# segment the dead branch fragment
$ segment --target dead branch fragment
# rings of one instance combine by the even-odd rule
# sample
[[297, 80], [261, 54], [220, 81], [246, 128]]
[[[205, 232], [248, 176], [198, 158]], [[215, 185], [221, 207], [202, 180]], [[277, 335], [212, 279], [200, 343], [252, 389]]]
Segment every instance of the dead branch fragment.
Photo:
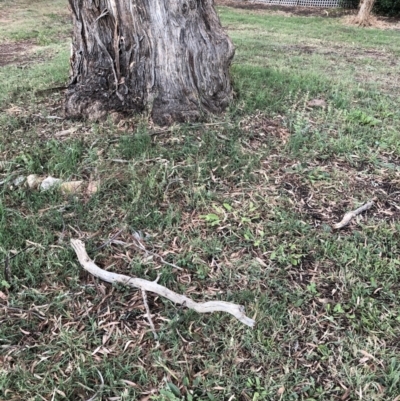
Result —
[[370, 201], [357, 209], [346, 213], [341, 221], [333, 226], [334, 229], [340, 229], [344, 227], [349, 224], [352, 219], [361, 213], [369, 209], [374, 205], [374, 201]]
[[71, 245], [75, 252], [82, 267], [90, 273], [104, 281], [111, 283], [122, 283], [141, 290], [155, 293], [168, 299], [177, 304], [183, 305], [200, 313], [210, 313], [220, 311], [229, 313], [235, 317], [244, 324], [250, 327], [254, 327], [255, 321], [245, 315], [243, 306], [223, 301], [211, 301], [202, 303], [198, 303], [187, 297], [176, 293], [158, 284], [156, 280], [151, 282], [143, 279], [130, 277], [125, 275], [109, 272], [98, 267], [89, 257], [86, 251], [84, 243], [77, 239], [71, 239]]
[[99, 370], [96, 369], [101, 381], [101, 384], [97, 392], [88, 400], [86, 401], [93, 401], [102, 393], [104, 386], [104, 380], [102, 375]]
[[136, 232], [133, 237], [134, 242], [130, 243], [127, 243], [123, 241], [117, 240], [112, 239], [110, 242], [114, 244], [121, 245], [126, 246], [124, 247], [134, 246], [135, 248], [144, 252], [146, 256], [150, 255], [158, 259], [164, 264], [168, 266], [172, 267], [178, 270], [183, 271], [184, 269], [180, 267], [175, 264], [168, 262], [158, 254], [151, 251], [147, 250], [140, 239], [140, 237]]
[[154, 339], [157, 340], [158, 338], [154, 324], [152, 320], [150, 310], [147, 299], [147, 295], [145, 291], [143, 289], [142, 292], [142, 296], [145, 307], [148, 320], [153, 334]]

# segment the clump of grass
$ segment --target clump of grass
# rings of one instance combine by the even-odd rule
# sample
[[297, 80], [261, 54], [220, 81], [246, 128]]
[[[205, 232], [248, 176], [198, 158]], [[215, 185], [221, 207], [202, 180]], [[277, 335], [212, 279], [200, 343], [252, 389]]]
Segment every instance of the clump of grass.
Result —
[[[138, 399], [149, 396], [155, 400], [262, 400], [395, 399], [398, 395], [400, 368], [397, 340], [399, 336], [399, 183], [399, 150], [397, 136], [400, 124], [395, 107], [400, 93], [383, 78], [399, 71], [390, 61], [400, 51], [395, 32], [360, 31], [340, 25], [338, 20], [253, 13], [222, 8], [220, 14], [238, 48], [232, 72], [237, 97], [226, 114], [209, 124], [180, 125], [157, 135], [143, 117], [134, 116], [114, 124], [111, 120], [97, 124], [56, 119], [62, 113], [62, 93], [41, 96], [36, 91], [67, 81], [68, 56], [65, 44], [41, 43], [42, 51], [53, 51], [53, 58], [24, 67], [10, 66], [0, 68], [1, 115], [0, 172], [0, 278], [1, 326], [0, 399], [47, 398], [88, 399], [98, 391], [104, 399]], [[155, 344], [147, 323], [141, 294], [122, 287], [100, 283], [82, 272], [68, 239], [81, 237], [98, 265], [116, 272], [155, 280], [161, 272], [160, 283], [199, 300], [219, 299], [243, 304], [258, 323], [252, 332], [224, 314], [200, 315], [148, 294], [150, 308], [159, 337], [159, 345]], [[29, 174], [50, 175], [64, 179], [100, 180], [100, 190], [94, 194], [64, 194], [56, 190], [43, 192], [16, 185], [15, 179]], [[182, 273], [129, 247], [104, 243], [117, 233], [127, 244], [134, 232], [140, 232], [147, 248], [185, 269]], [[338, 233], [331, 228], [346, 212], [373, 198], [376, 205]], [[62, 3], [52, 3], [54, 15], [35, 14], [39, 22], [53, 20], [65, 11]], [[18, 28], [16, 24], [0, 31], [4, 38]], [[324, 99], [322, 107], [309, 106], [313, 99]], [[50, 28], [62, 33], [64, 28], [55, 24]], [[34, 21], [27, 21], [25, 29], [28, 33]], [[68, 135], [54, 136], [71, 128]], [[43, 0], [38, 10], [49, 4]]]

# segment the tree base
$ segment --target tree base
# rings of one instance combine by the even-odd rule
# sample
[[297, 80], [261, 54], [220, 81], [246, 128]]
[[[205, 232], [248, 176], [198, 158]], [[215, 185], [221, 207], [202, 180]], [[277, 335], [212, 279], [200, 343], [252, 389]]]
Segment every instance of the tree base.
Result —
[[169, 125], [175, 122], [199, 121], [206, 113], [218, 113], [224, 110], [232, 99], [232, 89], [228, 70], [235, 51], [232, 43], [223, 30], [211, 0], [129, 0], [109, 1], [109, 7], [104, 9], [91, 0], [69, 0], [72, 11], [74, 26], [71, 63], [71, 80], [66, 96], [65, 111], [66, 117], [100, 120], [105, 118], [109, 112], [132, 113], [147, 111], [156, 124]]
[[375, 0], [361, 0], [358, 12], [357, 14], [351, 22], [352, 24], [357, 25], [363, 27], [367, 27], [372, 25], [371, 19], [372, 20], [371, 12], [375, 2]]
[[[67, 91], [65, 103], [65, 113], [67, 117], [75, 119], [83, 118], [92, 121], [101, 121], [106, 119], [109, 114], [115, 112], [128, 115], [145, 112], [145, 107], [135, 104], [125, 104], [118, 99], [117, 96], [110, 98], [108, 96], [104, 99], [96, 92], [92, 92], [86, 93], [75, 86], [71, 88]], [[205, 115], [197, 104], [189, 105], [182, 105], [181, 102], [163, 102], [156, 98], [149, 113], [153, 121], [159, 125], [170, 125], [176, 122], [195, 122], [201, 120]], [[214, 110], [214, 112], [223, 112], [224, 106], [219, 110]]]
[[369, 27], [374, 25], [372, 21], [373, 21], [373, 17], [371, 16], [366, 17], [368, 18], [361, 18], [357, 16], [351, 18], [350, 21], [349, 21], [351, 25], [355, 25], [361, 27]]

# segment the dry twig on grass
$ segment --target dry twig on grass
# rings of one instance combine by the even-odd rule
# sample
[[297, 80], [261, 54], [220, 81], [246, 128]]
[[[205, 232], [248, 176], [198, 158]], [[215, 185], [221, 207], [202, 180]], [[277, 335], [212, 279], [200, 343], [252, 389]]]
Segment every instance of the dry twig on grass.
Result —
[[105, 247], [114, 241], [123, 231], [123, 229], [121, 229], [108, 240], [100, 246], [95, 249], [97, 251]]
[[349, 224], [352, 219], [364, 211], [368, 210], [369, 209], [374, 205], [374, 201], [370, 201], [357, 209], [346, 213], [340, 222], [334, 225], [333, 226], [334, 229], [340, 229], [344, 227], [348, 224]]
[[133, 237], [134, 242], [130, 243], [127, 243], [123, 241], [117, 240], [112, 239], [110, 242], [114, 244], [126, 246], [125, 247], [133, 246], [137, 249], [141, 250], [142, 251], [146, 254], [146, 256], [150, 255], [154, 257], [159, 259], [162, 263], [166, 265], [174, 268], [178, 270], [183, 271], [184, 269], [180, 267], [175, 264], [168, 262], [166, 260], [156, 253], [151, 251], [147, 250], [143, 244], [140, 239], [140, 237], [136, 232]]
[[158, 336], [156, 332], [154, 324], [151, 317], [150, 309], [148, 304], [146, 291], [142, 290], [142, 296], [146, 311], [148, 320], [153, 334], [155, 340], [159, 339], [158, 338]]
[[130, 277], [125, 275], [109, 272], [98, 267], [89, 257], [86, 251], [84, 243], [77, 239], [71, 239], [71, 244], [75, 252], [82, 267], [90, 273], [104, 281], [111, 283], [119, 283], [129, 285], [130, 287], [137, 288], [143, 291], [147, 291], [152, 292], [168, 299], [177, 304], [183, 305], [200, 313], [209, 313], [221, 311], [231, 314], [244, 324], [253, 328], [255, 321], [245, 315], [243, 306], [223, 301], [211, 301], [202, 303], [198, 303], [187, 297], [176, 293], [157, 283], [157, 281], [148, 281], [143, 279]]
[[102, 375], [99, 370], [96, 369], [101, 381], [101, 384], [99, 390], [89, 399], [86, 401], [93, 401], [102, 393], [104, 386], [104, 380]]

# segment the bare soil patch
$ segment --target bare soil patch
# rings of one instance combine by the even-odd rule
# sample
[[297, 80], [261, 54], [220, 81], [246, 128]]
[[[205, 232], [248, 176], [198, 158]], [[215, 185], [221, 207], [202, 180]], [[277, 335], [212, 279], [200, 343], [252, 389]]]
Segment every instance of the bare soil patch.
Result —
[[12, 64], [23, 62], [26, 62], [29, 54], [30, 53], [37, 48], [35, 42], [31, 40], [25, 40], [27, 41], [11, 42], [7, 42], [0, 45], [0, 52], [1, 56], [0, 61], [0, 67], [7, 65]]
[[12, 22], [11, 21], [10, 17], [9, 19], [8, 17], [5, 13], [0, 11], [0, 24], [4, 24]]
[[287, 46], [284, 50], [288, 53], [298, 53], [315, 54], [319, 54], [325, 56], [331, 56], [336, 59], [339, 56], [343, 57], [348, 62], [354, 64], [358, 60], [367, 58], [369, 59], [385, 61], [394, 65], [397, 61], [396, 55], [392, 53], [383, 51], [379, 51], [374, 49], [358, 49], [355, 52], [354, 49], [344, 46], [330, 46], [328, 50], [326, 46], [308, 45], [301, 45], [297, 44], [295, 45]]

